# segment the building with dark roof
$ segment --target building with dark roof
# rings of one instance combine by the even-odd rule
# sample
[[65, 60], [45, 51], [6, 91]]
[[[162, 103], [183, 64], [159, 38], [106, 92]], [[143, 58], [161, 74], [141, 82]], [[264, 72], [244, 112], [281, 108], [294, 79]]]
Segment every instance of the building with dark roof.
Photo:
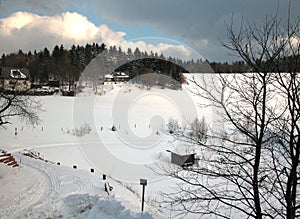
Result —
[[5, 90], [8, 91], [25, 91], [30, 89], [31, 88], [31, 84], [29, 70], [25, 68], [18, 68], [6, 67], [2, 67], [2, 69], [0, 75], [0, 87]]
[[104, 80], [103, 84], [115, 84], [127, 82], [131, 79], [130, 78], [126, 73], [122, 72], [116, 72], [113, 74], [107, 74], [104, 76]]

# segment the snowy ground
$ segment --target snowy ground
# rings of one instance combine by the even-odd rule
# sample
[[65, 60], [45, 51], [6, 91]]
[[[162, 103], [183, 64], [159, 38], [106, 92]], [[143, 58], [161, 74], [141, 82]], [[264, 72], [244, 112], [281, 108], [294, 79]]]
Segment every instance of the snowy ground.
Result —
[[[41, 115], [42, 122], [36, 127], [27, 126], [16, 118], [12, 120], [12, 125], [0, 129], [0, 148], [14, 153], [21, 162], [21, 168], [15, 169], [0, 164], [1, 201], [0, 218], [128, 218], [165, 218], [169, 216], [169, 210], [162, 207], [153, 207], [160, 191], [166, 191], [170, 186], [171, 180], [155, 175], [149, 167], [156, 162], [169, 162], [169, 155], [166, 150], [173, 150], [177, 146], [172, 137], [168, 135], [166, 125], [170, 117], [176, 118], [180, 123], [191, 121], [198, 115], [200, 117], [213, 118], [213, 113], [207, 109], [201, 111], [196, 106], [199, 100], [194, 97], [184, 89], [177, 91], [154, 88], [150, 90], [141, 89], [133, 85], [124, 85], [106, 89], [105, 95], [94, 95], [91, 90], [87, 90], [82, 94], [74, 98], [70, 97], [52, 96], [39, 97], [43, 104]], [[140, 215], [140, 196], [141, 187], [138, 182], [142, 178], [149, 180], [146, 189], [146, 213]], [[32, 150], [38, 152], [42, 158], [54, 162], [51, 163], [24, 157], [19, 153], [25, 149]], [[113, 191], [114, 195], [107, 197], [103, 185], [102, 174], [107, 174], [114, 187]], [[91, 131], [80, 137], [71, 134], [85, 126]], [[117, 129], [114, 133], [111, 128], [114, 124]], [[90, 172], [91, 168], [95, 169], [95, 173]], [[78, 169], [72, 169], [75, 164]]]
[[148, 212], [142, 214], [136, 200], [140, 199], [134, 194], [119, 184], [114, 184], [114, 191], [109, 197], [104, 190], [104, 181], [96, 174], [83, 170], [77, 170], [67, 167], [59, 166], [17, 154], [18, 161], [21, 159], [21, 168], [15, 168], [8, 167], [0, 164], [0, 185], [1, 197], [0, 202], [1, 206], [0, 213], [0, 218], [151, 218], [162, 217], [160, 213], [152, 207], [146, 205]]

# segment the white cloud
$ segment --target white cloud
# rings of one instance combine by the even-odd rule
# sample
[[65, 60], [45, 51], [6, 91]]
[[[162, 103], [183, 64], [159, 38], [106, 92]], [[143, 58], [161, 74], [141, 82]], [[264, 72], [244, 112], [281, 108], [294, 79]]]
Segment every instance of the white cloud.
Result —
[[74, 44], [79, 44], [83, 45], [87, 43], [91, 43], [96, 42], [101, 43], [103, 42], [108, 44], [120, 42], [125, 34], [126, 33], [112, 31], [108, 26], [104, 25], [97, 27], [84, 16], [77, 13], [66, 12], [55, 16], [41, 16], [26, 12], [17, 12], [6, 18], [0, 19], [0, 50], [4, 53], [9, 53], [21, 49], [25, 51], [37, 49], [39, 50], [45, 47], [52, 47], [57, 44], [62, 44], [68, 47]]
[[121, 42], [121, 46], [125, 49], [126, 52], [127, 48], [131, 48], [134, 53], [135, 48], [138, 47], [140, 51], [146, 51], [149, 53], [151, 51], [158, 54], [162, 54], [166, 57], [175, 57], [179, 58], [183, 60], [190, 60], [191, 58], [198, 59], [196, 58], [201, 58], [199, 54], [197, 52], [186, 46], [178, 43], [171, 40], [168, 40], [164, 38], [155, 38], [155, 43], [149, 43], [148, 41], [152, 42], [153, 38], [142, 38], [141, 40], [125, 41]]
[[30, 50], [42, 50], [45, 46], [51, 50], [55, 45], [63, 44], [65, 48], [69, 48], [73, 44], [85, 45], [87, 43], [104, 43], [108, 46], [114, 45], [123, 47], [121, 48], [126, 51], [128, 47], [134, 51], [137, 46], [142, 51], [162, 53], [166, 56], [173, 56], [185, 59], [193, 56], [192, 52], [186, 46], [169, 43], [161, 43], [166, 39], [155, 39], [159, 43], [152, 44], [147, 42], [147, 38], [136, 41], [127, 41], [123, 38], [127, 33], [114, 31], [105, 24], [98, 26], [88, 20], [87, 17], [75, 12], [65, 12], [59, 15], [51, 16], [41, 16], [27, 12], [16, 12], [8, 17], [0, 19], [0, 49], [1, 53], [9, 53], [18, 51], [20, 49], [26, 52]]
[[[266, 1], [255, 0], [249, 1], [232, 0], [228, 1], [194, 0], [190, 1], [172, 0], [154, 0], [150, 1], [130, 0], [123, 1], [117, 0], [91, 0], [87, 1], [73, 0], [61, 0], [57, 1], [41, 0], [1, 0], [0, 17], [8, 16], [12, 13], [19, 10], [29, 11], [36, 14], [45, 14], [52, 17], [39, 17], [42, 19], [54, 18], [56, 14], [71, 10], [80, 13], [97, 20], [105, 20], [110, 24], [117, 24], [123, 27], [135, 30], [130, 33], [133, 37], [141, 36], [145, 36], [142, 30], [140, 31], [139, 27], [143, 27], [154, 29], [153, 35], [168, 36], [182, 39], [191, 47], [195, 49], [210, 60], [222, 61], [236, 60], [236, 57], [231, 57], [227, 55], [228, 51], [221, 46], [219, 42], [227, 39], [226, 23], [230, 24], [232, 20], [235, 26], [239, 25], [242, 17], [248, 22], [258, 24], [265, 21], [265, 16], [272, 16], [276, 14], [284, 24], [287, 22], [287, 12], [290, 11], [290, 21], [298, 20], [300, 5], [300, 0], [291, 0], [291, 9], [285, 1], [264, 0]], [[68, 42], [82, 42], [88, 35], [93, 39], [93, 31], [96, 27], [97, 42], [100, 42], [102, 38], [106, 39], [111, 44], [122, 41], [123, 36], [121, 32], [116, 38], [106, 38], [108, 33], [103, 33], [100, 26], [91, 25], [85, 35], [81, 33], [77, 37], [78, 30], [76, 24], [72, 31], [76, 39], [68, 38]], [[38, 44], [44, 46], [53, 45], [50, 42], [60, 43], [62, 37], [56, 33], [52, 35], [42, 28], [36, 28], [31, 31], [42, 31], [41, 34], [46, 39], [40, 40], [44, 43], [34, 42], [35, 38], [31, 39], [37, 48]], [[4, 42], [8, 45], [0, 45], [0, 53], [4, 52], [3, 47], [7, 52], [11, 48], [18, 48], [22, 43], [12, 38]], [[80, 21], [91, 23], [84, 17], [78, 14]], [[116, 32], [112, 31], [108, 26], [102, 26], [103, 30], [107, 28], [111, 31], [113, 36], [116, 36]], [[0, 37], [0, 43], [4, 43], [2, 31]], [[209, 39], [208, 43], [198, 41], [202, 39]], [[58, 20], [63, 18], [65, 14], [61, 14]], [[27, 20], [19, 21], [20, 25]], [[32, 36], [32, 33], [28, 33], [28, 37]], [[22, 38], [26, 38], [24, 32]], [[83, 17], [86, 21], [81, 20]]]
[[124, 38], [125, 34], [124, 32], [115, 32], [110, 29], [106, 24], [102, 24], [99, 28], [99, 32], [102, 39], [103, 39], [104, 43], [108, 45], [108, 46], [113, 45], [117, 45], [124, 41], [123, 36]]

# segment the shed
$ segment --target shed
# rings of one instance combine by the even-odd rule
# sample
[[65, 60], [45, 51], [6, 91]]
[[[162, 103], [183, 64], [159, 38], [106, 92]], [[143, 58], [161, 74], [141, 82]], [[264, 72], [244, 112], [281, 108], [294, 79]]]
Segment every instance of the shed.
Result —
[[104, 76], [104, 80], [103, 84], [114, 84], [115, 83], [114, 80], [114, 76], [111, 74], [107, 74]]
[[194, 164], [195, 164], [196, 159], [195, 156], [196, 154], [195, 153], [191, 154], [186, 154], [182, 155], [172, 152], [168, 150], [167, 151], [171, 153], [171, 163], [178, 164], [176, 165], [183, 166], [190, 166]]

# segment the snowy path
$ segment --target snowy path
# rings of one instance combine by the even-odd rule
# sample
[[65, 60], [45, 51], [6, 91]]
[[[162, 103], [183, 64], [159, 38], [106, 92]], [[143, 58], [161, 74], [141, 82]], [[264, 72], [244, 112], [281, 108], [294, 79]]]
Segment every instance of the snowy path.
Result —
[[[45, 185], [45, 180], [42, 179], [43, 175], [32, 168], [28, 167], [22, 169], [14, 169], [15, 175], [8, 177], [2, 178], [1, 189], [9, 189], [10, 193], [1, 192], [1, 203], [0, 218], [17, 218], [18, 214], [19, 216], [23, 210], [28, 208], [33, 205], [34, 205], [42, 198], [45, 188], [44, 183]], [[17, 184], [17, 178], [23, 178], [22, 185], [20, 188]], [[30, 173], [31, 177], [27, 179], [27, 175]]]
[[37, 215], [35, 215], [36, 209], [43, 208], [46, 206], [50, 212], [56, 211], [53, 209], [55, 201], [56, 201], [56, 197], [58, 197], [60, 187], [60, 183], [55, 173], [48, 167], [49, 163], [48, 165], [44, 165], [41, 163], [42, 165], [35, 165], [32, 161], [28, 159], [24, 159], [23, 164], [35, 170], [41, 176], [42, 180], [41, 179], [39, 180], [44, 182], [42, 191], [43, 190], [44, 191], [43, 195], [40, 198], [36, 203], [32, 204], [32, 207], [27, 208], [20, 216], [20, 218], [24, 218], [25, 215], [28, 218], [36, 218]]
[[[16, 158], [21, 161], [21, 168], [15, 169], [2, 165], [0, 168], [1, 197], [0, 202], [0, 219], [11, 218], [100, 218], [154, 218], [148, 213], [135, 213], [132, 211], [139, 212], [139, 205], [134, 205], [132, 200], [136, 200], [136, 195], [127, 190], [121, 185], [114, 182], [114, 190], [118, 195], [107, 196], [103, 186], [103, 182], [99, 175], [91, 173], [87, 171], [57, 165], [16, 154]], [[148, 209], [156, 215], [155, 218], [163, 218], [156, 210], [148, 206]]]
[[[34, 212], [37, 207], [47, 206], [51, 212], [51, 206], [53, 206], [53, 202], [58, 195], [60, 184], [57, 177], [53, 171], [46, 165], [35, 165], [32, 159], [24, 157], [16, 156], [20, 159], [21, 157], [22, 161], [21, 168], [12, 170], [15, 171], [13, 177], [3, 177], [2, 188], [7, 190], [12, 191], [9, 197], [3, 190], [2, 194], [1, 199], [4, 203], [1, 203], [0, 218], [32, 218], [35, 216], [30, 212]], [[6, 169], [6, 171], [13, 171], [10, 169]], [[1, 168], [2, 172], [5, 169]]]

